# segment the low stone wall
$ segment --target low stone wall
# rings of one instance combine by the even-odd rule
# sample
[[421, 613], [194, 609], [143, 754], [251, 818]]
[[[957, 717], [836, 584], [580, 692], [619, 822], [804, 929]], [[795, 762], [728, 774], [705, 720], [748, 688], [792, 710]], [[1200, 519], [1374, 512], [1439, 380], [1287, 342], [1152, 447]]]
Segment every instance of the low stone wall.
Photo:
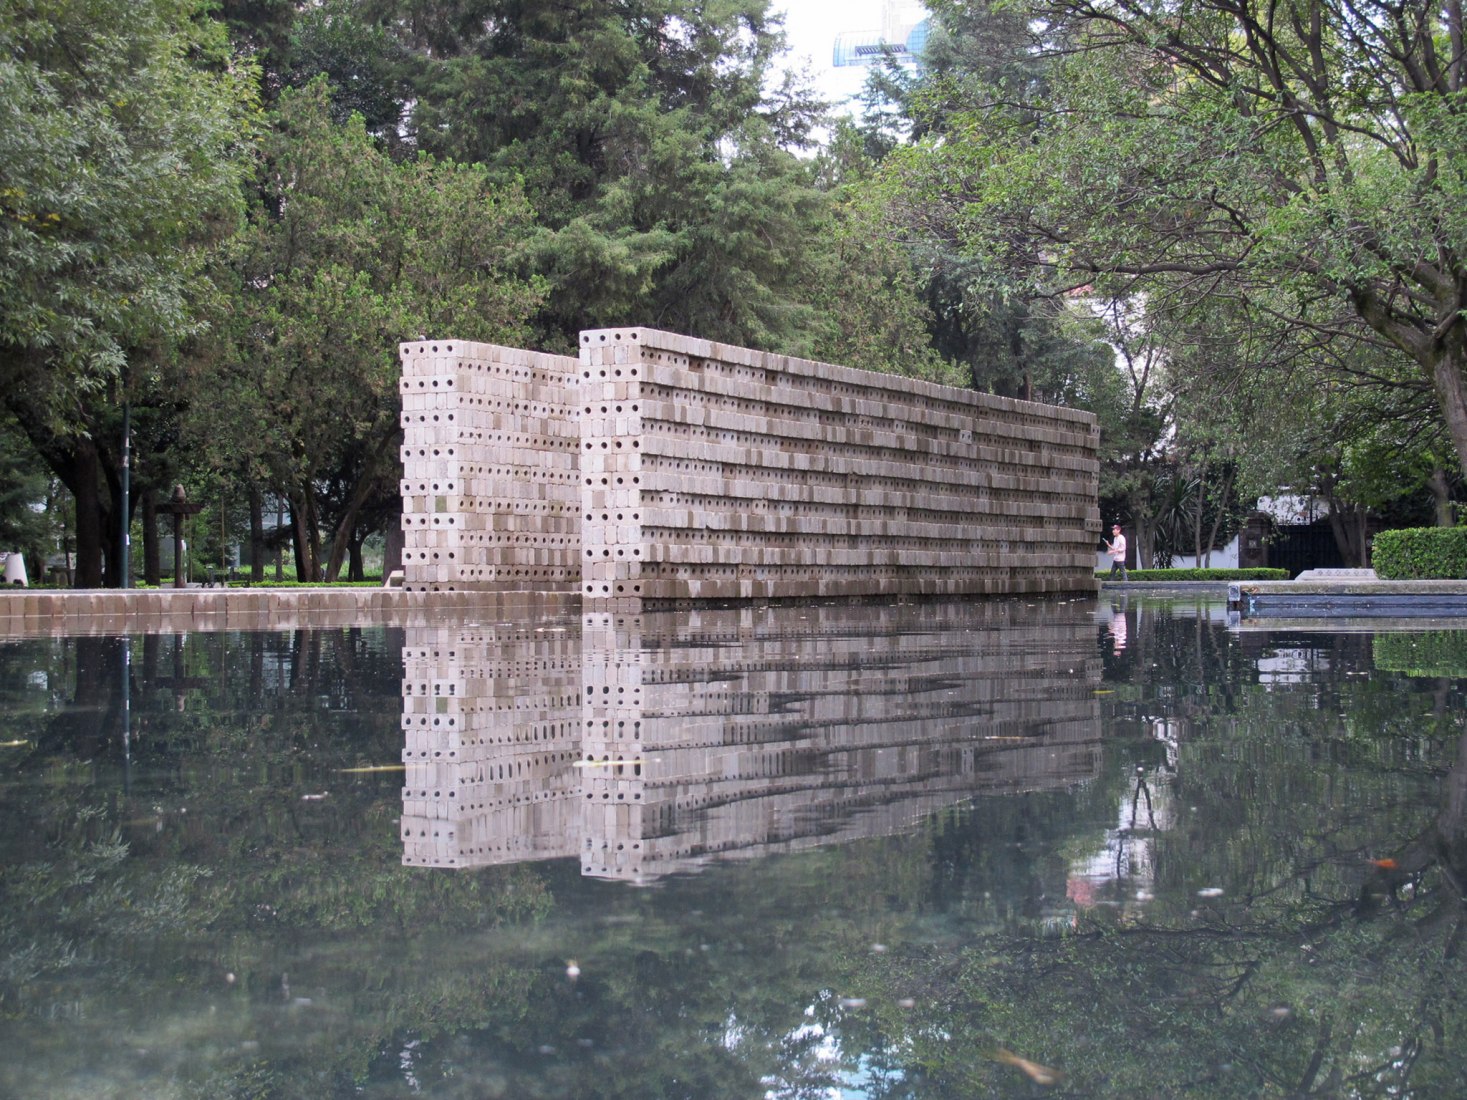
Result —
[[412, 591], [518, 587], [578, 591], [592, 607], [671, 602], [911, 595], [938, 596], [1094, 591], [1094, 550], [1098, 535], [1098, 428], [1091, 414], [637, 328], [582, 332], [579, 361], [487, 345], [442, 340], [403, 344], [405, 586]]

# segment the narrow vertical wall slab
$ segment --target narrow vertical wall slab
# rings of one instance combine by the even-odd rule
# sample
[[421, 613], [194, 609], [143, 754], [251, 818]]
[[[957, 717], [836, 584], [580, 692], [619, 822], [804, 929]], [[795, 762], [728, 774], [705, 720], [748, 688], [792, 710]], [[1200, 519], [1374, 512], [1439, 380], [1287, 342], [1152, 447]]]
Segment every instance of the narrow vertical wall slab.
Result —
[[583, 332], [580, 345], [583, 598], [591, 607], [624, 601], [758, 600], [893, 595], [1025, 594], [1093, 590], [1098, 518], [1098, 427], [1092, 414], [746, 349], [637, 327]]
[[574, 588], [580, 581], [580, 499], [578, 472], [577, 359], [466, 341], [443, 340], [401, 344], [403, 549], [404, 588], [410, 591], [451, 591], [484, 589], [557, 591]]
[[526, 624], [480, 627], [459, 623], [408, 627], [405, 635], [402, 721], [404, 778], [400, 826], [405, 866], [464, 867], [562, 857], [578, 851], [582, 819], [579, 775], [573, 765], [580, 757], [581, 645], [575, 634], [540, 632], [534, 619]]

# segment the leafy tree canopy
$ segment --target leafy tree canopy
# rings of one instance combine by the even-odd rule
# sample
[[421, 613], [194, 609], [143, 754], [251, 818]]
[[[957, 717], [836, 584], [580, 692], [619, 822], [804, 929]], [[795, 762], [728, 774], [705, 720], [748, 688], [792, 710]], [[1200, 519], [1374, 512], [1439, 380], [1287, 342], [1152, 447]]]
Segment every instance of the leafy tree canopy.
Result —
[[1115, 296], [1140, 290], [1185, 307], [1224, 293], [1251, 302], [1278, 326], [1306, 326], [1329, 345], [1373, 336], [1399, 351], [1430, 390], [1461, 462], [1467, 462], [1467, 329], [1461, 309], [1467, 278], [1460, 245], [1467, 236], [1467, 133], [1463, 120], [1464, 34], [1459, 6], [1424, 3], [1362, 5], [1319, 0], [1282, 4], [1204, 0], [1168, 3], [1037, 0], [1017, 6], [1031, 35], [1027, 53], [1052, 65], [1046, 82], [1020, 87], [993, 79], [966, 84], [944, 130], [899, 160], [902, 186], [919, 199], [942, 205], [959, 246], [1048, 293], [1085, 284]]
[[241, 167], [249, 133], [252, 74], [230, 60], [221, 26], [202, 16], [198, 0], [49, 0], [0, 9], [0, 365], [0, 381], [12, 394], [22, 387], [41, 397], [30, 405], [53, 415], [67, 409], [78, 391], [94, 387], [122, 368], [131, 348], [176, 340], [195, 328], [188, 300], [198, 281], [202, 250], [227, 234], [237, 221]]

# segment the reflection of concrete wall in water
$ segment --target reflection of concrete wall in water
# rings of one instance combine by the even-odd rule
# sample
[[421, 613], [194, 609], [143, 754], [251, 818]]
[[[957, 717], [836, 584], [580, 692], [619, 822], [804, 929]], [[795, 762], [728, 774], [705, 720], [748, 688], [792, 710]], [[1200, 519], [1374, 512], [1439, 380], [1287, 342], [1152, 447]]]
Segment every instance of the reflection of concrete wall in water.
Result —
[[[575, 854], [587, 875], [639, 879], [695, 869], [710, 859], [765, 854], [904, 831], [931, 811], [977, 795], [1066, 787], [1094, 776], [1099, 767], [1098, 663], [1085, 612], [1045, 606], [1042, 616], [1011, 602], [952, 606], [772, 608], [669, 614], [584, 616], [582, 638], [551, 640], [507, 627], [496, 635], [409, 630], [404, 698], [408, 769], [404, 800], [404, 862], [454, 867]], [[514, 670], [538, 667], [549, 680], [517, 682]], [[451, 745], [460, 756], [441, 764]]]
[[405, 780], [401, 829], [406, 865], [467, 866], [559, 857], [573, 851], [579, 835], [579, 729], [582, 668], [580, 639], [574, 632], [505, 625], [484, 627], [455, 625], [407, 628], [404, 649], [403, 711]]
[[403, 344], [405, 588], [414, 589], [575, 585], [592, 609], [635, 610], [632, 601], [770, 599], [887, 594], [1000, 594], [1094, 590], [1098, 429], [1092, 415], [641, 329], [582, 332], [579, 368], [563, 358], [446, 341]]

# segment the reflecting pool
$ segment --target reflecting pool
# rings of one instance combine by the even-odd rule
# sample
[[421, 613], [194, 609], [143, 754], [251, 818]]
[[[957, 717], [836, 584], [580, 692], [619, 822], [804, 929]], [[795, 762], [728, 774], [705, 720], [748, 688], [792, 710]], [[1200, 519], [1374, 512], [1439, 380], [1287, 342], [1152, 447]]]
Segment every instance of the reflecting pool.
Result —
[[0, 645], [0, 1097], [597, 1097], [1460, 1096], [1466, 1075], [1463, 941], [1467, 874], [1467, 632], [1373, 633], [1229, 628], [1222, 606], [1129, 599], [717, 610], [519, 622], [446, 621], [434, 627], [18, 640]]

